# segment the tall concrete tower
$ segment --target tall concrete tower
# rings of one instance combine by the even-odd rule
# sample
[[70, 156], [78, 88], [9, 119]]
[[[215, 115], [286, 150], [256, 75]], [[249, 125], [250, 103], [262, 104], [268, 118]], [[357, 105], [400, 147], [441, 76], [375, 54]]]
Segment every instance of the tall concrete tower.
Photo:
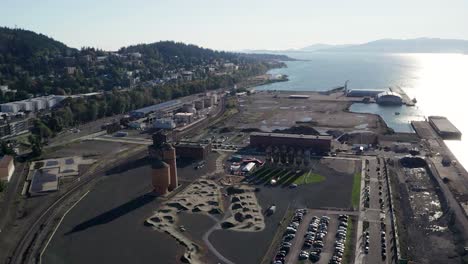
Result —
[[157, 159], [152, 162], [152, 179], [153, 191], [159, 195], [165, 195], [168, 191], [168, 190], [170, 183], [170, 169], [169, 165], [162, 161]]
[[170, 178], [169, 191], [171, 191], [178, 187], [178, 182], [177, 172], [176, 159], [176, 154], [175, 149], [171, 144], [167, 143], [165, 143], [162, 150], [163, 152], [163, 158], [164, 162], [168, 164], [170, 169]]
[[162, 195], [177, 188], [178, 184], [177, 170], [176, 161], [176, 155], [175, 148], [171, 144], [167, 142], [167, 137], [161, 133], [157, 133], [153, 135], [153, 145], [149, 146], [148, 150], [152, 165], [152, 182], [154, 190], [157, 194]]

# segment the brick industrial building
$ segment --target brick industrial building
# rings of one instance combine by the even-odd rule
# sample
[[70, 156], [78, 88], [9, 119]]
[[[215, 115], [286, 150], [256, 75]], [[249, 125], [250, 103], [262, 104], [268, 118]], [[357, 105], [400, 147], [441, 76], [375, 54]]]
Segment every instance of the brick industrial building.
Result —
[[187, 142], [180, 142], [174, 145], [174, 146], [176, 150], [177, 156], [181, 158], [187, 158], [197, 160], [205, 160], [211, 151], [212, 147], [211, 143], [205, 144], [201, 143]]
[[268, 133], [255, 132], [250, 134], [250, 145], [255, 147], [264, 148], [271, 146], [282, 146], [305, 149], [309, 149], [313, 152], [318, 153], [325, 153], [330, 152], [331, 146], [332, 136], [301, 135], [297, 134]]

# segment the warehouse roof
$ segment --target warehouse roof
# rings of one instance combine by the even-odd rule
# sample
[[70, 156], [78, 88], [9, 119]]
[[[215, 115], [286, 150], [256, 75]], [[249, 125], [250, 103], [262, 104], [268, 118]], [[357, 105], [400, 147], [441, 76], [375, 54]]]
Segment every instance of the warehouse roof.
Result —
[[384, 91], [386, 92], [382, 92], [377, 95], [377, 97], [390, 96], [395, 96], [401, 98], [401, 95], [398, 93], [390, 91]]
[[433, 123], [433, 124], [439, 131], [444, 132], [460, 133], [460, 132], [447, 118], [439, 116], [429, 116], [429, 121]]
[[254, 133], [249, 134], [252, 136], [262, 136], [287, 138], [294, 138], [313, 139], [332, 139], [332, 136], [330, 135], [312, 135], [294, 134], [274, 133], [252, 132]]
[[181, 101], [179, 100], [172, 100], [166, 102], [146, 107], [131, 111], [131, 113], [138, 113], [147, 114], [153, 112], [176, 107], [183, 105]]
[[59, 169], [57, 166], [56, 168], [44, 169], [35, 170], [34, 173], [31, 183], [30, 189], [30, 193], [34, 194], [35, 193], [41, 193], [46, 192], [57, 191], [58, 189], [58, 177]]
[[311, 97], [309, 95], [293, 94], [294, 95], [289, 95], [289, 98], [292, 99], [307, 99]]

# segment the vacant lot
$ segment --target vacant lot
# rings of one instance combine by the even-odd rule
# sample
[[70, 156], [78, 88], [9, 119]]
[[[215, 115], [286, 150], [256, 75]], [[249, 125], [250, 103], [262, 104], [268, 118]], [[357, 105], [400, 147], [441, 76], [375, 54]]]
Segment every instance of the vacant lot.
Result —
[[[85, 198], [73, 208], [64, 219], [44, 254], [43, 263], [51, 264], [58, 263], [115, 263], [179, 263], [180, 254], [183, 253], [183, 248], [168, 235], [154, 230], [150, 227], [144, 226], [144, 220], [151, 215], [161, 202], [160, 198], [156, 198], [147, 194], [152, 191], [149, 160], [145, 158], [140, 158], [108, 171]], [[212, 223], [212, 219], [195, 216], [184, 217], [183, 223], [196, 240], [200, 239], [201, 231]], [[204, 169], [194, 170], [194, 164], [187, 163], [179, 171], [179, 178], [183, 181], [190, 181], [198, 177], [214, 166], [215, 155], [212, 162], [208, 162]]]
[[226, 125], [240, 129], [256, 128], [266, 132], [270, 132], [276, 129], [286, 129], [296, 124], [296, 122], [306, 122], [316, 127], [333, 128], [339, 128], [345, 130], [354, 130], [359, 127], [374, 131], [381, 131], [384, 129], [377, 115], [352, 113], [346, 112], [351, 103], [347, 97], [336, 98], [336, 95], [327, 95], [311, 92], [300, 92], [311, 97], [307, 99], [289, 99], [289, 95], [295, 92], [262, 92], [260, 91], [252, 95], [239, 98], [240, 112], [228, 121]]

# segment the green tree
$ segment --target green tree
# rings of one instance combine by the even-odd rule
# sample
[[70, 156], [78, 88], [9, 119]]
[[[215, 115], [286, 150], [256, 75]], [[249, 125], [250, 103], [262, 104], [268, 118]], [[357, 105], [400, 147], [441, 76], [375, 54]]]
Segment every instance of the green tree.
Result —
[[40, 138], [39, 137], [39, 136], [31, 134], [31, 135], [28, 136], [28, 140], [30, 144], [31, 148], [31, 152], [32, 156], [36, 157], [41, 155], [42, 153], [42, 143]]
[[44, 124], [42, 120], [38, 119], [37, 118], [34, 122], [34, 126], [31, 131], [34, 134], [38, 136], [40, 140], [46, 140], [50, 138], [53, 134], [50, 128]]
[[8, 155], [15, 156], [16, 154], [13, 149], [11, 144], [8, 143], [4, 141], [0, 141], [0, 150], [3, 155]]
[[87, 111], [86, 115], [88, 119], [87, 121], [92, 121], [97, 119], [98, 117], [99, 111], [99, 107], [97, 102], [93, 100], [89, 103], [88, 104]]

